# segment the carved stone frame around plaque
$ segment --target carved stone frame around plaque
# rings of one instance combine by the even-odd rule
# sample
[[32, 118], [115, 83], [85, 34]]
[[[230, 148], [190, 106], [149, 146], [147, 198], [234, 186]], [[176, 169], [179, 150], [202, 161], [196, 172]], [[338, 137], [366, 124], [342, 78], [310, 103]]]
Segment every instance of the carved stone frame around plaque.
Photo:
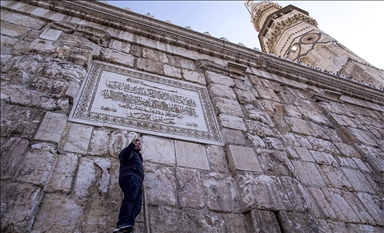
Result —
[[137, 132], [202, 143], [219, 145], [223, 144], [216, 118], [206, 87], [199, 85], [163, 77], [99, 61], [93, 62], [70, 114], [69, 121], [91, 125], [125, 129]]

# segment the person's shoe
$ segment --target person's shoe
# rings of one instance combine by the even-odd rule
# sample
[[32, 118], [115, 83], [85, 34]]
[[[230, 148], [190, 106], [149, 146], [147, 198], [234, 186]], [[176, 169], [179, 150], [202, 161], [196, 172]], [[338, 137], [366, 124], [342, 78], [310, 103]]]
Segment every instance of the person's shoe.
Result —
[[113, 233], [131, 233], [133, 230], [133, 226], [131, 225], [124, 225], [126, 226], [121, 226], [113, 230]]

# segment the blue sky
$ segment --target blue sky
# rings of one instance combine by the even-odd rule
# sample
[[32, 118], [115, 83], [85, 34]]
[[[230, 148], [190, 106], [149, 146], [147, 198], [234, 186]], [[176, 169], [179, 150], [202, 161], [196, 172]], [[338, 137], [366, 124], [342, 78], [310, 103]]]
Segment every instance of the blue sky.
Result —
[[[316, 20], [319, 28], [358, 55], [373, 65], [384, 70], [384, 60], [382, 57], [384, 53], [384, 28], [383, 23], [384, 1], [273, 1], [284, 7], [290, 4], [294, 5], [308, 12], [310, 16]], [[208, 32], [214, 37], [218, 38], [225, 37], [231, 42], [236, 44], [241, 43], [250, 48], [261, 48], [258, 39], [258, 34], [253, 27], [249, 13], [244, 4], [245, 1], [109, 1], [108, 3], [115, 6], [123, 8], [128, 7], [130, 10], [140, 14], [145, 14], [149, 13], [157, 19], [164, 21], [169, 20], [174, 24], [183, 27], [190, 26], [193, 30], [201, 33]]]

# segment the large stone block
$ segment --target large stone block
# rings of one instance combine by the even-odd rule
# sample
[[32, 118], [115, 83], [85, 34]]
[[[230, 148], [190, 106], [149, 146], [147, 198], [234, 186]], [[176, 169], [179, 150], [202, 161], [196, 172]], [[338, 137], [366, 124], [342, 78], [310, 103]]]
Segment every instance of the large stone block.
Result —
[[246, 211], [254, 208], [266, 210], [286, 210], [303, 212], [308, 206], [307, 201], [309, 201], [306, 193], [303, 193], [303, 187], [296, 181], [290, 178], [280, 179], [276, 177], [263, 175], [257, 176], [250, 174], [241, 174], [236, 177], [239, 190], [240, 199], [243, 211]]
[[279, 217], [281, 224], [282, 222], [281, 226], [284, 232], [299, 232], [303, 233], [312, 232], [320, 232], [321, 229], [319, 227], [316, 220], [310, 214], [294, 213], [282, 211], [278, 213], [278, 219]]
[[225, 143], [230, 144], [241, 145], [245, 145], [246, 143], [245, 138], [242, 132], [240, 131], [231, 129], [223, 128], [221, 132], [222, 135]]
[[176, 176], [178, 184], [178, 192], [177, 190], [179, 202], [181, 207], [186, 208], [195, 208], [202, 209], [205, 204], [205, 195], [203, 187], [203, 183], [200, 172], [196, 170], [177, 168], [176, 171]]
[[219, 119], [222, 127], [244, 131], [246, 131], [246, 129], [243, 118], [226, 114], [223, 114], [223, 113], [219, 115]]
[[365, 209], [369, 211], [371, 217], [376, 221], [377, 225], [384, 227], [384, 213], [382, 207], [383, 203], [381, 197], [362, 192], [358, 192], [357, 195], [363, 205], [364, 205]]
[[32, 231], [30, 233], [50, 232], [53, 228], [55, 232], [81, 232], [79, 226], [81, 223], [83, 215], [83, 210], [86, 200], [82, 201], [78, 199], [76, 200], [72, 199], [66, 195], [50, 194], [46, 194], [41, 204], [39, 212], [35, 219]]
[[377, 187], [376, 184], [369, 175], [365, 175], [365, 174], [356, 169], [341, 168], [344, 173], [347, 179], [350, 183], [355, 191], [359, 191], [363, 192], [374, 193]]
[[322, 165], [321, 168], [321, 169], [327, 178], [328, 178], [330, 185], [336, 188], [345, 188], [349, 190], [353, 190], [352, 186], [344, 174], [342, 170], [342, 169], [331, 166]]
[[211, 171], [216, 172], [223, 173], [227, 173], [229, 172], [228, 165], [225, 155], [224, 148], [220, 146], [207, 145], [206, 148], [207, 155], [211, 170]]
[[[102, 49], [101, 52], [101, 58], [105, 61], [119, 64], [132, 67], [134, 64], [135, 59], [134, 56], [125, 53], [110, 49]], [[145, 66], [146, 69], [152, 71], [150, 68], [153, 68], [153, 66], [149, 66], [147, 67]], [[140, 68], [143, 68], [141, 65]]]
[[2, 35], [6, 35], [11, 37], [15, 37], [20, 36], [26, 33], [30, 30], [30, 28], [19, 25], [14, 24], [3, 21], [1, 21], [1, 33]]
[[255, 152], [253, 148], [232, 145], [228, 145], [227, 150], [230, 169], [232, 172], [241, 171], [253, 171], [261, 173], [263, 172]]
[[206, 75], [208, 83], [214, 83], [222, 85], [229, 87], [233, 87], [235, 84], [232, 78], [229, 77], [221, 74], [215, 73], [211, 71], [206, 71], [205, 75]]
[[183, 69], [182, 70], [183, 78], [187, 81], [189, 81], [200, 84], [205, 85], [206, 85], [206, 81], [202, 74], [201, 74], [198, 72], [193, 70]]
[[236, 100], [236, 95], [234, 91], [230, 88], [226, 86], [217, 84], [209, 84], [208, 89], [212, 98], [217, 97], [222, 98], [226, 98], [232, 100]]
[[217, 98], [213, 98], [213, 105], [215, 108], [217, 113], [220, 114], [226, 114], [240, 117], [244, 117], [240, 104], [236, 101], [215, 97]]
[[247, 218], [250, 223], [248, 227], [252, 229], [247, 229], [247, 232], [251, 232], [280, 233], [280, 227], [277, 219], [275, 213], [271, 211], [259, 210], [254, 209], [247, 213]]
[[209, 170], [209, 164], [206, 153], [204, 145], [193, 143], [181, 141], [175, 141], [175, 147], [177, 166], [193, 168], [198, 169]]
[[168, 167], [164, 167], [157, 165], [147, 163], [144, 167], [145, 173], [145, 177], [144, 184], [147, 196], [147, 205], [164, 205], [175, 206], [177, 202], [176, 196], [177, 190], [176, 184], [175, 171]]
[[240, 104], [245, 104], [254, 103], [256, 102], [258, 97], [259, 97], [257, 91], [253, 89], [249, 90], [244, 90], [237, 88], [235, 88], [235, 92], [238, 100]]
[[75, 183], [74, 186], [75, 195], [80, 198], [96, 196], [101, 195], [106, 196], [108, 193], [110, 178], [109, 170], [111, 167], [111, 163], [109, 159], [103, 158], [96, 158], [82, 157], [80, 160]]
[[46, 191], [50, 192], [54, 192], [59, 191], [65, 193], [69, 193], [71, 190], [72, 185], [77, 167], [78, 157], [77, 155], [69, 153], [70, 154], [62, 154], [58, 156], [57, 161], [54, 168], [49, 180], [49, 181], [46, 187]]
[[164, 75], [179, 79], [183, 78], [182, 77], [181, 70], [182, 69], [178, 68], [165, 64], [164, 67]]
[[209, 210], [220, 212], [237, 212], [240, 208], [240, 202], [238, 194], [233, 178], [217, 173], [211, 173], [204, 176], [203, 179], [204, 187], [206, 198], [205, 197], [206, 205]]
[[331, 189], [323, 188], [322, 190], [326, 199], [329, 203], [332, 208], [335, 212], [337, 218], [343, 222], [360, 222], [359, 218], [343, 196], [341, 195], [341, 191], [338, 189]]
[[42, 189], [30, 184], [16, 183], [7, 183], [1, 182], [1, 232], [30, 232], [32, 226], [34, 222], [34, 218], [39, 208], [39, 205], [43, 194]]
[[92, 133], [94, 127], [90, 126], [72, 123], [69, 123], [67, 127], [68, 127], [68, 134], [66, 138], [64, 138], [64, 145], [63, 149], [66, 151], [71, 152], [83, 154], [87, 153], [88, 148]]
[[175, 149], [174, 144], [172, 140], [163, 139], [158, 137], [146, 136], [144, 136], [142, 141], [143, 147], [141, 152], [143, 156], [143, 159], [146, 161], [174, 166], [176, 162], [175, 161]]
[[276, 94], [275, 93], [273, 89], [264, 87], [262, 86], [257, 86], [256, 89], [259, 94], [260, 98], [265, 99], [271, 100], [274, 101], [279, 102], [280, 100]]
[[67, 116], [65, 115], [52, 112], [47, 112], [35, 136], [36, 141], [37, 140], [48, 141], [50, 142], [59, 143], [60, 141], [66, 125], [67, 123]]
[[89, 148], [88, 152], [90, 155], [105, 156], [109, 154], [109, 138], [110, 130], [104, 129], [95, 129], [92, 133], [91, 139], [89, 144]]
[[316, 203], [319, 207], [321, 211], [327, 218], [336, 219], [337, 217], [335, 212], [328, 201], [327, 200], [321, 188], [308, 188], [312, 195]]
[[45, 186], [48, 180], [48, 178], [54, 165], [56, 157], [56, 149], [54, 145], [47, 143], [37, 143], [32, 145], [31, 146], [31, 150], [24, 158], [16, 175], [16, 180], [18, 181], [31, 183], [40, 186]]
[[315, 162], [315, 161], [312, 156], [310, 152], [309, 152], [307, 148], [301, 147], [295, 147], [294, 145], [294, 148], [299, 156], [303, 161], [310, 162]]
[[6, 142], [1, 148], [1, 179], [12, 179], [14, 176], [17, 170], [18, 169], [23, 158], [23, 156], [26, 152], [29, 145], [29, 140], [13, 137], [6, 141]]
[[315, 163], [300, 161], [294, 160], [296, 161], [292, 161], [292, 163], [295, 168], [295, 172], [297, 172], [296, 174], [303, 184], [312, 186], [316, 186], [321, 187], [325, 185], [324, 179], [323, 178], [319, 172], [319, 171]]

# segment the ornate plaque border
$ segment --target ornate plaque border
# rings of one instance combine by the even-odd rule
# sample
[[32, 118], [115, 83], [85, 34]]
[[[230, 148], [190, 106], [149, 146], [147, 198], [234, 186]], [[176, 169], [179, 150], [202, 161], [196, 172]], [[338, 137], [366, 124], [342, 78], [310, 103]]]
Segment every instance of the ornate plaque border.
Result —
[[[189, 141], [218, 145], [222, 146], [223, 144], [215, 114], [206, 87], [200, 85], [188, 83], [184, 81], [167, 78], [120, 66], [99, 61], [93, 61], [90, 69], [83, 83], [70, 114], [68, 121], [92, 125], [123, 129], [146, 134], [161, 136]], [[176, 125], [166, 125], [155, 122], [118, 116], [114, 116], [111, 114], [96, 113], [91, 111], [93, 102], [103, 71], [107, 71], [129, 77], [137, 78], [141, 80], [145, 80], [190, 91], [196, 92], [200, 101], [203, 112], [203, 116], [206, 126], [206, 131], [183, 128]]]

